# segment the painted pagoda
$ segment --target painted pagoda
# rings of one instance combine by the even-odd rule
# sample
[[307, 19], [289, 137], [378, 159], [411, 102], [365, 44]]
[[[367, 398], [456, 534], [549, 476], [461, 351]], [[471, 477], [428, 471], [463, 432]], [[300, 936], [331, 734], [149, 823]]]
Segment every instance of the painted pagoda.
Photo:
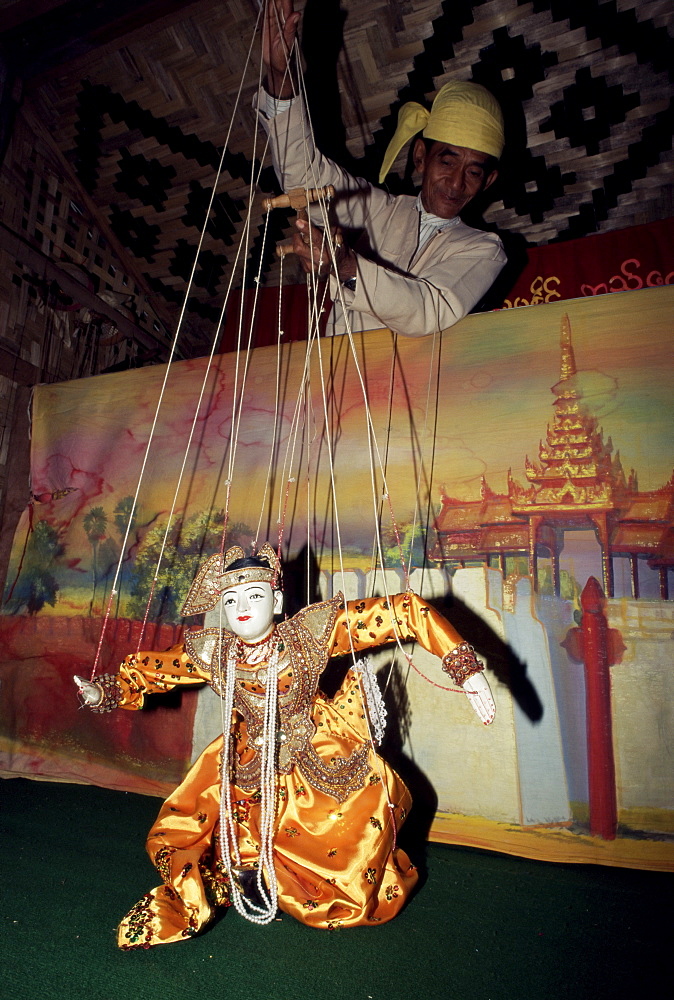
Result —
[[560, 556], [566, 530], [592, 528], [600, 546], [604, 592], [609, 596], [614, 596], [613, 557], [629, 558], [632, 597], [639, 597], [639, 560], [646, 559], [649, 566], [659, 572], [660, 598], [669, 599], [668, 571], [674, 564], [674, 475], [664, 487], [650, 492], [639, 492], [635, 470], [625, 477], [618, 452], [614, 454], [611, 439], [604, 441], [602, 430], [584, 402], [578, 381], [568, 314], [563, 316], [561, 327], [561, 379], [551, 388], [555, 396], [553, 421], [548, 426], [545, 441], [540, 443], [538, 463], [525, 459], [526, 486], [519, 484], [508, 471], [508, 494], [493, 493], [483, 476], [479, 499], [465, 502], [443, 495], [440, 513], [434, 522], [438, 540], [429, 554], [432, 561], [450, 568], [470, 564], [498, 565], [505, 576], [508, 557], [525, 557], [534, 587], [538, 590], [540, 557], [550, 560], [553, 593], [560, 595]]

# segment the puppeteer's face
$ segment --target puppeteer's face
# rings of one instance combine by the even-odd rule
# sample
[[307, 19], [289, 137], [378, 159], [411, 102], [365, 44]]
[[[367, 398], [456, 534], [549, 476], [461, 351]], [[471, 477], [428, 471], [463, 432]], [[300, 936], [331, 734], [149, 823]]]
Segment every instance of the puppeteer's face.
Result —
[[278, 591], [274, 592], [270, 584], [265, 582], [243, 583], [223, 591], [222, 598], [223, 610], [227, 628], [245, 641], [256, 642], [271, 633], [274, 615], [280, 612], [282, 607], [282, 594]]
[[423, 206], [426, 211], [444, 219], [455, 218], [477, 194], [490, 187], [498, 175], [495, 169], [488, 173], [489, 164], [494, 162], [487, 154], [468, 148], [435, 141], [428, 150], [422, 139], [418, 139], [415, 144], [413, 154], [414, 163], [422, 178], [421, 194]]

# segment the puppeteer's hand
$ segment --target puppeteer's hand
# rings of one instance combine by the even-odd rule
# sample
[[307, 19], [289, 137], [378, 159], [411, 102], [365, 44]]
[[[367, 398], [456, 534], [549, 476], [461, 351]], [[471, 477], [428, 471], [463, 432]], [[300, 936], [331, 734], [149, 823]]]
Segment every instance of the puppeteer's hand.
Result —
[[293, 238], [293, 249], [305, 273], [311, 273], [320, 278], [327, 276], [333, 270], [341, 282], [356, 275], [356, 256], [345, 244], [340, 230], [336, 227], [332, 233], [334, 248], [334, 259], [324, 231], [310, 223], [307, 219], [299, 217], [294, 221], [297, 231]]
[[492, 722], [495, 716], [495, 704], [489, 684], [483, 673], [477, 673], [466, 679], [461, 686], [468, 698], [471, 706], [482, 723], [487, 726]]
[[307, 273], [313, 273], [318, 277], [325, 277], [330, 271], [332, 263], [328, 241], [324, 232], [304, 218], [296, 218], [295, 225], [297, 230], [293, 238], [293, 251], [297, 257], [303, 270]]
[[91, 707], [97, 706], [101, 701], [103, 697], [103, 693], [101, 689], [98, 685], [87, 680], [78, 675], [74, 675], [73, 679], [85, 704]]
[[293, 96], [293, 81], [289, 67], [299, 21], [300, 14], [293, 11], [293, 0], [268, 0], [263, 27], [262, 57], [267, 69], [267, 89], [273, 97], [288, 98]]

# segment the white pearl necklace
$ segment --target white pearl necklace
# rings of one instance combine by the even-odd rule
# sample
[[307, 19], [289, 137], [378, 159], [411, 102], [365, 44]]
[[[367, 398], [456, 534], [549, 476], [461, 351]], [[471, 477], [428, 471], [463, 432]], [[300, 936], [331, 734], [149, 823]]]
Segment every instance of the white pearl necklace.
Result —
[[[257, 870], [257, 886], [262, 906], [242, 894], [235, 880], [234, 867], [241, 867], [241, 859], [232, 806], [232, 791], [231, 772], [234, 750], [229, 729], [233, 713], [238, 643], [234, 644], [228, 658], [224, 688], [224, 704], [223, 751], [220, 808], [220, 843], [221, 855], [229, 877], [232, 902], [238, 913], [251, 922], [261, 925], [268, 924], [276, 915], [278, 903], [278, 885], [274, 867], [273, 846], [276, 811], [276, 742], [278, 703], [278, 685], [276, 681], [279, 656], [278, 644], [272, 650], [272, 635], [265, 645], [265, 652], [270, 649], [265, 700], [261, 753], [260, 810], [260, 852]], [[262, 661], [260, 656], [255, 662]]]

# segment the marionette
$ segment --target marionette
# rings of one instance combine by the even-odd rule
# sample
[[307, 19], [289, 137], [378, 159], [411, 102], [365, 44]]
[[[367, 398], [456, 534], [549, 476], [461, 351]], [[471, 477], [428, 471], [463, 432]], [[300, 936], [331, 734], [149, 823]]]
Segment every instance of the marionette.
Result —
[[[253, 923], [267, 924], [282, 910], [311, 927], [330, 929], [385, 922], [397, 915], [417, 881], [417, 873], [395, 838], [411, 806], [411, 796], [398, 775], [375, 752], [373, 730], [380, 739], [384, 710], [372, 669], [361, 651], [395, 641], [413, 639], [441, 659], [442, 668], [467, 696], [480, 721], [487, 726], [494, 718], [494, 700], [474, 651], [442, 616], [412, 592], [348, 602], [340, 595], [305, 608], [286, 621], [274, 620], [282, 611], [279, 560], [268, 542], [253, 558], [236, 546], [205, 561], [186, 596], [184, 616], [214, 612], [219, 624], [188, 630], [182, 644], [166, 652], [139, 652], [124, 659], [118, 673], [99, 676], [94, 682], [74, 677], [82, 699], [95, 712], [142, 708], [146, 696], [186, 685], [209, 684], [221, 700], [223, 732], [204, 750], [179, 786], [164, 803], [147, 839], [147, 850], [164, 883], [137, 902], [120, 924], [117, 943], [126, 950], [182, 940], [201, 932], [219, 906], [231, 906]], [[354, 660], [338, 693], [330, 700], [319, 689], [319, 678], [330, 657], [350, 654]]]

